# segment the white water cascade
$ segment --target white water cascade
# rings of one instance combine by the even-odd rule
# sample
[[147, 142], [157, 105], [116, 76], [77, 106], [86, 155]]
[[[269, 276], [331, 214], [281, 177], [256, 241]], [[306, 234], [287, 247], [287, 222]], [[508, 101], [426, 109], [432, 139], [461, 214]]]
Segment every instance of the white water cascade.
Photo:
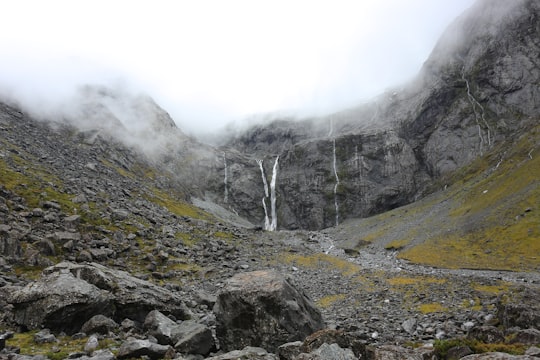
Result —
[[227, 203], [228, 201], [228, 170], [227, 165], [226, 154], [227, 153], [223, 152], [224, 171], [224, 203]]
[[273, 168], [272, 177], [270, 185], [271, 210], [272, 221], [268, 229], [269, 231], [273, 231], [277, 230], [277, 222], [276, 199], [276, 192], [275, 190], [277, 178], [278, 166], [279, 156], [278, 156], [275, 161]]
[[335, 217], [335, 225], [338, 226], [339, 224], [339, 206], [337, 196], [337, 190], [340, 183], [339, 177], [337, 171], [336, 147], [336, 141], [334, 137], [333, 142], [333, 170], [335, 177], [334, 193], [335, 211], [336, 212]]
[[[480, 119], [484, 125], [486, 129], [487, 135], [487, 143], [490, 147], [492, 142], [491, 139], [491, 130], [488, 123], [485, 118], [485, 112], [483, 107], [474, 97], [471, 92], [470, 85], [468, 81], [465, 77], [465, 69], [463, 66], [461, 76], [462, 74], [462, 80], [465, 81], [467, 90], [467, 96], [470, 103], [472, 107], [475, 119], [477, 125], [480, 142], [480, 154], [484, 153], [483, 152], [483, 146], [485, 142], [482, 132], [482, 125]], [[477, 106], [480, 110], [480, 114], [477, 113]]]
[[270, 226], [270, 222], [269, 218], [266, 204], [266, 200], [269, 196], [268, 186], [264, 170], [263, 164], [263, 160], [256, 160], [257, 164], [258, 164], [260, 169], [263, 182], [264, 191], [264, 195], [262, 199], [262, 202], [265, 215], [265, 224], [264, 226], [265, 230], [269, 230]]

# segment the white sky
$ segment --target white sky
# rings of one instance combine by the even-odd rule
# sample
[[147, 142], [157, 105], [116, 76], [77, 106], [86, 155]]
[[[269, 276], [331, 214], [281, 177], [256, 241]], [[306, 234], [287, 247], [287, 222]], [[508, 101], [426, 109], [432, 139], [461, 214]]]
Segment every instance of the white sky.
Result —
[[2, 19], [0, 23], [0, 94], [7, 94], [33, 106], [61, 101], [69, 96], [77, 86], [85, 83], [122, 84], [134, 91], [145, 91], [168, 111], [181, 128], [190, 132], [207, 131], [251, 114], [288, 110], [304, 115], [325, 113], [357, 104], [414, 76], [428, 56], [440, 35], [450, 22], [472, 4], [475, 0], [267, 0], [152, 0], [46, 0], [0, 0]]

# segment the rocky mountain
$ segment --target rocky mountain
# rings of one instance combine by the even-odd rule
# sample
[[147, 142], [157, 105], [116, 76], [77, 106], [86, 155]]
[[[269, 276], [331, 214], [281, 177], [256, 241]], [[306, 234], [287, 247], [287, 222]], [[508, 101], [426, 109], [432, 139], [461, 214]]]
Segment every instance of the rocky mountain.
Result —
[[[468, 164], [536, 124], [539, 112], [539, 70], [538, 65], [539, 39], [538, 4], [533, 1], [479, 1], [449, 27], [415, 79], [408, 84], [382, 95], [369, 104], [321, 118], [298, 121], [284, 119], [256, 126], [233, 138], [223, 149], [228, 165], [228, 205], [256, 224], [263, 224], [264, 215], [261, 199], [265, 196], [256, 159], [264, 160], [266, 176], [269, 183], [274, 160], [279, 156], [279, 170], [276, 183], [278, 227], [286, 229], [319, 229], [329, 227], [346, 218], [365, 217], [410, 203], [426, 194], [431, 184]], [[225, 168], [216, 168], [218, 180], [208, 184], [209, 193], [215, 201], [223, 199], [224, 185], [222, 180]], [[237, 152], [251, 156], [242, 160], [237, 157]]]
[[252, 127], [212, 147], [184, 134], [168, 114], [147, 96], [96, 86], [85, 86], [64, 109], [45, 115], [1, 99], [0, 105], [0, 359], [120, 359], [124, 358], [229, 359], [483, 359], [530, 359], [540, 354], [540, 311], [537, 300], [540, 293], [540, 157], [539, 92], [540, 4], [535, 0], [481, 0], [448, 29], [415, 80], [366, 104], [325, 117], [301, 120], [281, 119]]

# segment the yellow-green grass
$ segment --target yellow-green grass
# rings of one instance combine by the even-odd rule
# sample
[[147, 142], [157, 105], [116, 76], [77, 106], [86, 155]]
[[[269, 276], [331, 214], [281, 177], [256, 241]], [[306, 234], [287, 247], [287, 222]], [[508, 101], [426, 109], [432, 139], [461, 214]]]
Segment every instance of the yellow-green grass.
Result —
[[281, 261], [287, 264], [293, 264], [297, 266], [312, 269], [321, 269], [321, 268], [338, 271], [344, 276], [353, 276], [357, 274], [361, 271], [361, 267], [348, 261], [331, 255], [320, 253], [309, 255], [303, 255], [288, 253], [283, 253], [278, 257], [278, 261]]
[[409, 285], [422, 286], [422, 287], [428, 284], [444, 284], [448, 280], [440, 278], [427, 276], [408, 277], [402, 276], [396, 276], [398, 277], [393, 277], [386, 280], [390, 285], [395, 286], [404, 286]]
[[156, 188], [151, 189], [152, 194], [146, 196], [148, 200], [166, 208], [170, 212], [179, 216], [183, 216], [195, 219], [208, 220], [212, 219], [211, 215], [195, 206], [188, 203], [180, 198], [178, 194], [172, 194]]
[[417, 263], [440, 267], [455, 268], [488, 269], [519, 271], [539, 271], [540, 265], [540, 154], [536, 143], [540, 133], [538, 126], [513, 146], [512, 150], [499, 165], [493, 164], [489, 173], [478, 174], [467, 182], [454, 185], [462, 190], [453, 192], [455, 202], [448, 219], [442, 220], [456, 229], [448, 234], [438, 235], [400, 253], [399, 257]]
[[452, 235], [430, 240], [399, 253], [398, 257], [417, 263], [438, 267], [455, 268], [485, 269], [519, 271], [537, 271], [540, 267], [540, 237], [536, 219], [531, 226], [509, 227], [505, 228], [497, 226], [489, 229], [481, 230], [461, 236], [457, 235]]
[[496, 284], [488, 285], [481, 284], [477, 283], [473, 283], [471, 284], [473, 289], [479, 292], [487, 294], [496, 294], [494, 295], [500, 294], [507, 293], [509, 290], [513, 285], [512, 283], [504, 281], [498, 281]]
[[343, 300], [346, 298], [346, 294], [332, 294], [323, 297], [316, 301], [316, 305], [323, 309], [331, 306], [338, 302]]
[[58, 203], [65, 212], [70, 212], [80, 207], [71, 201], [72, 195], [64, 193], [61, 185], [62, 183], [58, 178], [42, 169], [38, 167], [17, 171], [7, 164], [5, 160], [0, 159], [0, 185], [22, 197], [30, 208], [39, 207], [43, 201], [54, 201]]
[[422, 313], [423, 314], [433, 313], [442, 312], [449, 312], [448, 308], [439, 303], [425, 303], [417, 306], [418, 311]]

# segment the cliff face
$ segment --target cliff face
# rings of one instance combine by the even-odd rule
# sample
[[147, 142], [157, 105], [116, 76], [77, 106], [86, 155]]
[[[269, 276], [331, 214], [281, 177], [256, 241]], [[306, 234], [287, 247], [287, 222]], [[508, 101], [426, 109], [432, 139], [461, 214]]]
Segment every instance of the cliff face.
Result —
[[415, 80], [406, 86], [383, 95], [370, 104], [323, 118], [295, 122], [283, 120], [250, 129], [229, 142], [223, 149], [228, 164], [227, 185], [224, 180], [225, 166], [215, 165], [212, 170], [218, 180], [209, 179], [206, 193], [217, 201], [228, 187], [227, 205], [255, 223], [262, 224], [265, 216], [261, 200], [265, 195], [257, 159], [264, 159], [265, 171], [269, 184], [275, 157], [280, 156], [276, 187], [278, 228], [297, 228], [318, 229], [331, 226], [346, 218], [367, 216], [409, 203], [422, 196], [434, 181], [455, 171], [526, 130], [540, 113], [540, 64], [538, 57], [540, 50], [540, 3], [530, 0], [510, 2], [500, 0], [490, 1], [482, 0], [455, 21], [441, 39]]

